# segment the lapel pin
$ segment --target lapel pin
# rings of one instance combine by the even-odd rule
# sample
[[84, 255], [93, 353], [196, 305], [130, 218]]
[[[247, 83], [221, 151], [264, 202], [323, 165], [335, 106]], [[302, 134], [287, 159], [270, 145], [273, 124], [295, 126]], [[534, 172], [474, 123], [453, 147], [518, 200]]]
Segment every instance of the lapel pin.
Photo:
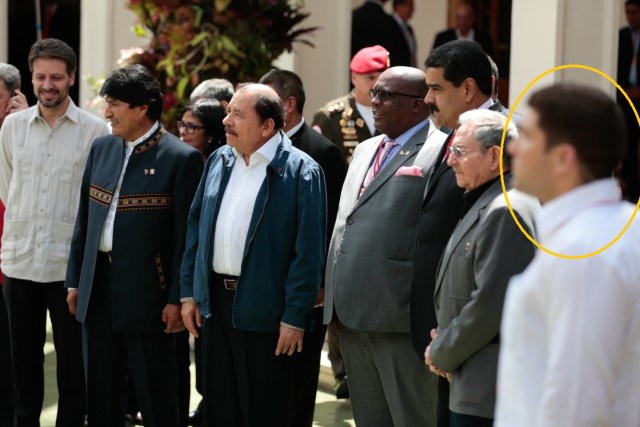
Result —
[[400, 150], [399, 155], [406, 156], [408, 156], [410, 153], [411, 152], [407, 150], [407, 151]]
[[471, 243], [470, 242], [466, 242], [465, 245], [465, 252], [468, 252], [469, 251], [471, 247]]

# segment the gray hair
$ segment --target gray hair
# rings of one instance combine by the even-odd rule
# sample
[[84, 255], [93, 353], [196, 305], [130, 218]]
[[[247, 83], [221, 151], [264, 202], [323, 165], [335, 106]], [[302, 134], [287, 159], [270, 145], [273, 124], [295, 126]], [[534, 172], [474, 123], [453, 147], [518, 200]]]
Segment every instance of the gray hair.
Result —
[[225, 79], [217, 78], [212, 78], [203, 81], [195, 87], [190, 96], [190, 101], [194, 101], [200, 99], [212, 99], [229, 102], [235, 93], [234, 88], [232, 83]]
[[17, 89], [21, 88], [21, 76], [19, 70], [14, 66], [10, 64], [4, 63], [0, 63], [0, 80], [3, 81], [6, 88], [10, 93]]
[[[481, 147], [485, 150], [493, 146], [500, 146], [503, 132], [506, 122], [506, 117], [498, 112], [485, 109], [468, 110], [459, 116], [459, 121], [460, 125], [467, 123], [476, 126], [474, 136], [479, 142]], [[513, 121], [510, 120], [505, 137], [505, 146], [510, 140], [518, 137], [518, 131]]]

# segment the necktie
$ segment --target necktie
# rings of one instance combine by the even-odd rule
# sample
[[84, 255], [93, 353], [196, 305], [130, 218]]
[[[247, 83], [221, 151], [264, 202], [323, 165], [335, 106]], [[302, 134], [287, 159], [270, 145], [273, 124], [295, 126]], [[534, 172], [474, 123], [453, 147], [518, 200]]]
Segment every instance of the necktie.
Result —
[[361, 195], [377, 175], [382, 168], [385, 160], [393, 148], [393, 147], [397, 145], [397, 142], [390, 140], [383, 143], [379, 148], [372, 164], [366, 174], [364, 181], [360, 190], [359, 196]]
[[454, 130], [448, 143], [446, 147], [442, 162], [442, 163], [446, 163], [450, 153], [450, 147], [454, 141], [455, 139], [455, 134], [456, 130]]

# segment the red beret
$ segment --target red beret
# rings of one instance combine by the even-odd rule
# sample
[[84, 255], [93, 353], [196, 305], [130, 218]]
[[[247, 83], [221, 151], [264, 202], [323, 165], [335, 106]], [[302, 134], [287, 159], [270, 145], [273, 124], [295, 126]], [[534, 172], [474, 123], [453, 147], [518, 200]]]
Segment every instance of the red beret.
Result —
[[379, 45], [375, 45], [375, 46], [363, 48], [354, 55], [351, 61], [350, 66], [351, 71], [361, 74], [371, 73], [385, 70], [390, 67], [389, 53], [385, 48]]

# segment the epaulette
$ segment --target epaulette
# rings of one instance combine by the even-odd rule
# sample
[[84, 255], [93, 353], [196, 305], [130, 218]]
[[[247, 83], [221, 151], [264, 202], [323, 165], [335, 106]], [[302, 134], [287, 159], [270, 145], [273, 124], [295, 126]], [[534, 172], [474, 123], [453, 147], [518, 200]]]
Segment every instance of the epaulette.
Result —
[[328, 107], [328, 111], [330, 115], [335, 113], [339, 113], [343, 111], [345, 107], [345, 103], [341, 101], [340, 102], [336, 102], [336, 103]]

